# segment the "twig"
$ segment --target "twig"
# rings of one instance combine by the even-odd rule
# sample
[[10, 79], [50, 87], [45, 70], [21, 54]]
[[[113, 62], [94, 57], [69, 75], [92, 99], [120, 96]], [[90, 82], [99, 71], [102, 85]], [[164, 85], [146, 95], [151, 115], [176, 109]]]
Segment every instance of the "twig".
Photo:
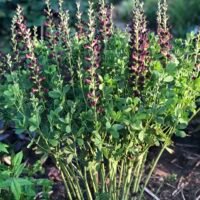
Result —
[[181, 193], [181, 197], [182, 195], [183, 200], [186, 200], [182, 189]]
[[181, 195], [182, 193], [184, 189], [184, 188], [188, 186], [190, 181], [191, 181], [192, 176], [194, 172], [194, 170], [198, 169], [196, 168], [200, 166], [200, 161], [198, 161], [193, 168], [189, 174], [185, 178], [183, 177], [180, 178], [177, 188], [172, 194], [173, 197], [177, 196], [181, 191]]
[[195, 200], [200, 200], [200, 194], [197, 193], [200, 193], [200, 189], [196, 191], [195, 194]]
[[153, 195], [153, 191], [152, 193], [148, 188], [145, 187], [144, 191], [149, 195], [155, 199], [156, 200], [160, 200], [154, 193]]
[[183, 191], [183, 190], [188, 184], [188, 182], [185, 182], [184, 177], [183, 179], [183, 175], [180, 179], [176, 190], [174, 190], [174, 192], [172, 194], [173, 197], [176, 197], [179, 193]]
[[166, 185], [174, 189], [176, 188], [172, 185], [168, 183], [165, 183]]

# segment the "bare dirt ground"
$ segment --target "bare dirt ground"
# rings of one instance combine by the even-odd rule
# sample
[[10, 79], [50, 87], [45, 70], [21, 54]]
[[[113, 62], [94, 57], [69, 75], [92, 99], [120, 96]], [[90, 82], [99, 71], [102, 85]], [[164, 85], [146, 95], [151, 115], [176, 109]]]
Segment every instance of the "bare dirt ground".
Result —
[[[172, 148], [174, 152], [172, 155], [167, 152], [165, 152], [162, 156], [158, 165], [149, 183], [148, 188], [153, 194], [152, 196], [146, 193], [146, 199], [151, 200], [157, 198], [161, 200], [168, 200], [172, 199], [177, 200], [200, 200], [200, 118], [193, 120], [193, 121], [188, 128], [187, 132], [189, 137], [183, 138], [174, 138], [174, 144]], [[151, 156], [155, 156], [155, 152], [153, 151]]]

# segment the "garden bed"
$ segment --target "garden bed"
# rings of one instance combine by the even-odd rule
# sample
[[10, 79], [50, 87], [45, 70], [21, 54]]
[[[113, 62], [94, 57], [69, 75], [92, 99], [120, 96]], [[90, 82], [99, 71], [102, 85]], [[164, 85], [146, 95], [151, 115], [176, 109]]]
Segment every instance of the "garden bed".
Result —
[[[200, 165], [197, 152], [200, 148], [190, 140], [194, 136], [194, 132], [198, 132], [194, 118], [200, 111], [198, 105], [200, 94], [200, 32], [188, 34], [185, 39], [173, 39], [168, 23], [169, 18], [167, 14], [168, 6], [166, 0], [158, 1], [157, 22], [157, 33], [148, 30], [143, 1], [135, 0], [132, 19], [129, 30], [123, 31], [114, 27], [113, 20], [113, 7], [101, 0], [98, 8], [89, 0], [88, 17], [86, 23], [82, 17], [81, 5], [77, 2], [77, 8], [75, 29], [70, 27], [71, 16], [63, 8], [63, 0], [58, 1], [58, 12], [55, 12], [49, 0], [46, 0], [44, 37], [38, 36], [38, 27], [28, 28], [22, 7], [18, 6], [12, 22], [12, 53], [2, 56], [0, 68], [0, 119], [5, 120], [5, 133], [1, 135], [0, 150], [1, 155], [0, 168], [0, 199], [30, 200], [35, 199], [104, 200], [143, 200], [145, 195], [149, 199], [190, 198], [199, 198], [198, 189], [192, 187], [198, 184], [198, 171]], [[182, 145], [182, 139], [178, 141], [176, 137], [184, 138], [188, 134], [193, 136], [186, 138], [186, 143]], [[188, 187], [192, 193], [187, 192]]]

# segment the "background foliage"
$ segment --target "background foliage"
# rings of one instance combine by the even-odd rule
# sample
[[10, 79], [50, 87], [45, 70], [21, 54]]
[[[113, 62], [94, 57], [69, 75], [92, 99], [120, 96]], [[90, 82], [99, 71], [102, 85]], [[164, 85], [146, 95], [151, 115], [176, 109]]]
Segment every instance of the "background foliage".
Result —
[[[41, 25], [44, 19], [42, 14], [44, 9], [44, 1], [32, 0], [1, 0], [0, 3], [0, 49], [6, 51], [9, 49], [9, 44], [8, 40], [10, 31], [10, 27], [11, 19], [15, 11], [17, 4], [22, 5], [25, 11], [26, 16], [30, 26], [35, 25]], [[184, 37], [186, 32], [196, 29], [198, 22], [200, 19], [199, 12], [200, 14], [200, 7], [199, 0], [168, 0], [169, 4], [170, 23], [173, 28], [173, 35]], [[133, 5], [132, 0], [108, 0], [108, 2], [118, 5], [119, 20], [125, 20], [125, 22], [129, 20], [131, 15], [132, 5]], [[156, 26], [155, 21], [157, 5], [157, 0], [145, 0], [145, 7], [150, 28], [154, 30]], [[69, 9], [73, 15], [76, 8], [75, 3], [77, 1], [71, 0], [67, 0], [69, 1], [65, 1], [65, 7]], [[87, 6], [87, 0], [82, 0], [82, 10], [85, 10]], [[56, 0], [52, 0], [53, 4], [56, 9]], [[73, 17], [71, 21], [73, 24]]]

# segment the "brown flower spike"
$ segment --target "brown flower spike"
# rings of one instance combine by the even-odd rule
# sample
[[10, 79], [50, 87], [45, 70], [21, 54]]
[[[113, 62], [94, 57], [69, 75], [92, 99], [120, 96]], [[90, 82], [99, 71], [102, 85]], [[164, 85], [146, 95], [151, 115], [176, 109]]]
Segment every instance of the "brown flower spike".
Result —
[[137, 97], [140, 93], [140, 89], [141, 91], [143, 87], [145, 82], [145, 78], [148, 71], [149, 54], [148, 50], [149, 46], [148, 32], [147, 27], [147, 23], [144, 14], [143, 4], [138, 0], [136, 1], [135, 2], [135, 7], [133, 13], [133, 19], [130, 29], [131, 27], [130, 34], [131, 34], [130, 41], [130, 58], [129, 62], [130, 78], [131, 84], [134, 88], [134, 93]]
[[[42, 83], [45, 79], [46, 78], [41, 75], [41, 70], [36, 57], [34, 50], [34, 46], [33, 41], [31, 37], [31, 32], [29, 28], [26, 25], [24, 21], [23, 12], [22, 8], [19, 5], [17, 9], [17, 15], [14, 17], [15, 21], [14, 19], [15, 24], [12, 25], [16, 28], [12, 31], [15, 33], [15, 36], [12, 36], [18, 39], [21, 45], [24, 44], [23, 45], [23, 49], [25, 54], [23, 59], [24, 61], [24, 66], [29, 68], [30, 72], [31, 72], [30, 79], [32, 81], [33, 85], [31, 93], [38, 97], [41, 95], [42, 91]], [[17, 49], [18, 46], [14, 46], [14, 49], [15, 47], [17, 52], [17, 50], [21, 50], [22, 46], [19, 47], [19, 49]]]
[[99, 6], [100, 10], [99, 8], [99, 18], [98, 16], [99, 22], [99, 31], [101, 36], [104, 41], [109, 38], [112, 34], [112, 25], [113, 27], [112, 20], [112, 12], [111, 5], [105, 4], [104, 0], [103, 0], [99, 3], [101, 3]]
[[159, 0], [158, 4], [157, 21], [157, 33], [159, 38], [159, 42], [161, 50], [161, 53], [165, 58], [170, 59], [171, 57], [170, 52], [172, 48], [171, 42], [172, 36], [169, 30], [168, 23], [168, 19], [167, 12], [168, 8], [166, 0]]
[[87, 51], [87, 55], [85, 58], [85, 59], [88, 64], [87, 70], [88, 74], [88, 76], [85, 81], [89, 86], [89, 91], [87, 95], [87, 96], [89, 103], [92, 107], [96, 107], [96, 106], [98, 103], [99, 98], [98, 91], [98, 84], [99, 82], [98, 77], [97, 70], [100, 66], [100, 56], [101, 46], [101, 42], [96, 34], [96, 27], [94, 11], [93, 6], [93, 4], [90, 0], [89, 3], [89, 7], [88, 14], [89, 18], [88, 29], [88, 44], [84, 46]]

